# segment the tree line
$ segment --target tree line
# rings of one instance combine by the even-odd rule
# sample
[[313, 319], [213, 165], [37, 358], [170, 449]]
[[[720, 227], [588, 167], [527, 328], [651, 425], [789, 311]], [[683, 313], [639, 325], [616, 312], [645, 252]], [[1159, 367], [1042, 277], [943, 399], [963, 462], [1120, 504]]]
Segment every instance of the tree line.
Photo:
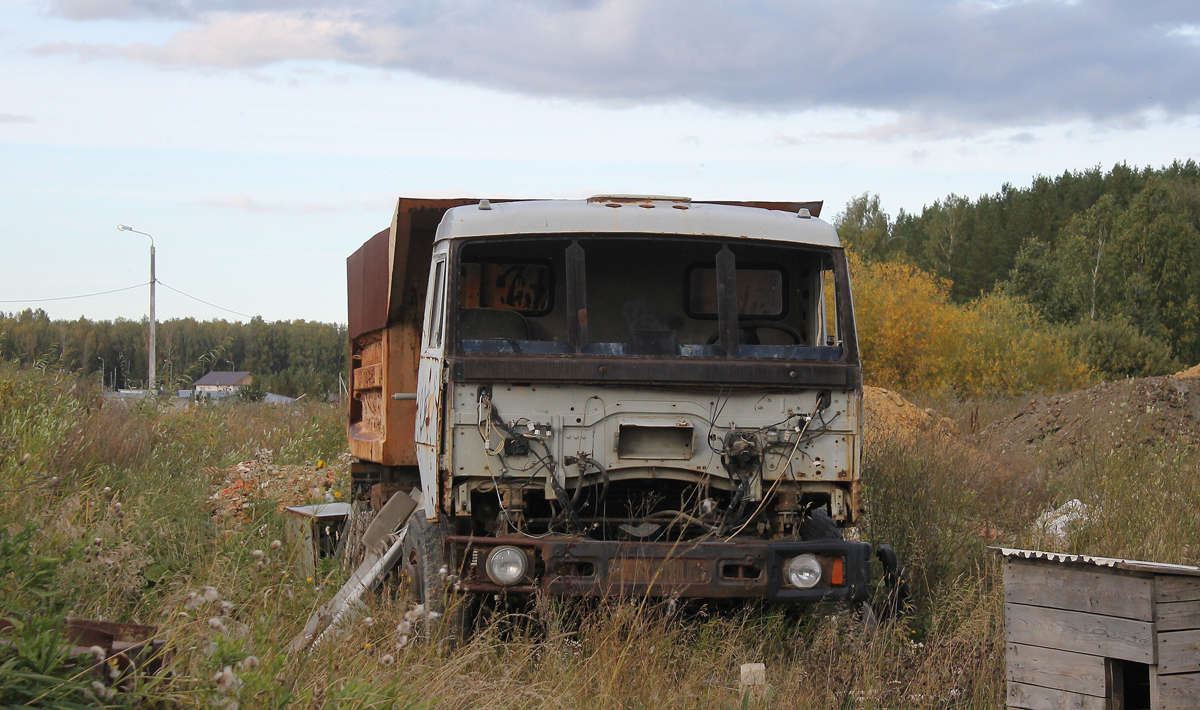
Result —
[[[215, 370], [250, 371], [267, 391], [290, 396], [336, 394], [347, 367], [346, 329], [342, 325], [301, 320], [268, 322], [257, 317], [246, 323], [186, 318], [166, 320], [156, 325], [157, 360], [156, 364], [159, 386], [165, 389], [187, 389], [203, 375]], [[108, 389], [145, 387], [148, 377], [148, 320], [51, 320], [44, 311], [28, 309], [15, 314], [0, 313], [0, 357], [29, 364], [43, 364], [66, 368], [97, 379]]]
[[1120, 164], [1107, 171], [1097, 168], [1036, 179], [1026, 188], [1004, 185], [999, 192], [973, 200], [953, 193], [916, 213], [901, 212], [893, 219], [881, 209], [879, 195], [863, 194], [851, 200], [835, 221], [844, 244], [867, 264], [903, 263], [939, 279], [953, 302], [966, 304], [996, 293], [1030, 304], [1049, 325], [1060, 328], [1071, 351], [1105, 378], [1173, 373], [1184, 364], [1200, 363], [1200, 165], [1191, 160], [1162, 167], [1137, 169]]

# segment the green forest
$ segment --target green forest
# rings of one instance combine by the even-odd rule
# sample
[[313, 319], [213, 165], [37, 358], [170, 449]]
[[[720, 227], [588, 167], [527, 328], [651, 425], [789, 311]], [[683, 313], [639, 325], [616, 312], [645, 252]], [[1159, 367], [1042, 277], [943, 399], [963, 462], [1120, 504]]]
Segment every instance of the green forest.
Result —
[[[257, 317], [246, 323], [186, 318], [159, 322], [156, 329], [158, 378], [163, 389], [188, 389], [196, 379], [213, 370], [249, 370], [267, 391], [290, 396], [335, 394], [347, 367], [347, 343], [345, 326], [300, 320], [269, 322]], [[0, 358], [64, 368], [98, 378], [109, 389], [145, 386], [148, 373], [148, 322], [119, 319], [114, 321], [70, 320], [51, 320], [43, 310], [28, 310], [13, 314], [0, 313]]]
[[[973, 199], [951, 194], [916, 213], [901, 212], [893, 218], [882, 210], [879, 195], [866, 193], [851, 200], [834, 221], [847, 248], [856, 254], [861, 285], [893, 273], [875, 267], [898, 264], [937, 281], [954, 304], [983, 303], [988, 296], [1028, 304], [1094, 374], [1103, 379], [1168, 374], [1200, 361], [1200, 165], [1190, 160], [1155, 169], [1119, 165], [1035, 178], [1028, 187], [1002, 186], [998, 192]], [[158, 372], [163, 387], [184, 388], [210, 370], [248, 370], [269, 391], [292, 396], [334, 394], [348, 365], [345, 326], [299, 320], [268, 323], [258, 317], [247, 323], [185, 318], [158, 324]], [[52, 364], [98, 378], [109, 389], [144, 386], [147, 376], [147, 322], [143, 321], [52, 320], [40, 309], [0, 315], [0, 358], [31, 364]], [[859, 333], [865, 341], [893, 338], [896, 333]], [[864, 325], [872, 304], [858, 303]]]
[[864, 194], [850, 201], [835, 222], [844, 243], [866, 263], [905, 262], [944, 281], [953, 300], [962, 304], [996, 292], [1028, 302], [1050, 323], [1064, 327], [1075, 352], [1104, 379], [1165, 374], [1200, 361], [1200, 165], [1191, 160], [1156, 169], [1117, 165], [1106, 172], [1098, 167], [1053, 178], [1037, 177], [1029, 187], [1018, 188], [1006, 183], [999, 192], [974, 199], [952, 194], [927, 206], [919, 214], [902, 211], [893, 219], [881, 209], [879, 195]]

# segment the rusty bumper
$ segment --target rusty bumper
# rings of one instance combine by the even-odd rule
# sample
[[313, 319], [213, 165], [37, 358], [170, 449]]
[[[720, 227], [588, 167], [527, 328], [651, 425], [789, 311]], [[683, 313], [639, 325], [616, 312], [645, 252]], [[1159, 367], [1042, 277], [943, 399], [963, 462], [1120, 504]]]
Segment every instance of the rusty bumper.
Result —
[[[870, 571], [871, 545], [834, 539], [809, 542], [776, 541], [684, 542], [642, 543], [566, 538], [538, 539], [516, 536], [494, 538], [454, 536], [447, 539], [447, 551], [461, 589], [473, 592], [528, 594], [536, 591], [557, 596], [640, 596], [715, 599], [760, 599], [781, 603], [810, 603], [828, 600], [866, 600]], [[500, 586], [491, 581], [486, 570], [486, 558], [497, 547], [512, 547], [525, 552], [530, 564], [525, 578], [516, 585]], [[790, 558], [806, 553], [816, 556], [822, 567], [822, 579], [813, 589], [797, 589], [784, 582], [784, 566]]]

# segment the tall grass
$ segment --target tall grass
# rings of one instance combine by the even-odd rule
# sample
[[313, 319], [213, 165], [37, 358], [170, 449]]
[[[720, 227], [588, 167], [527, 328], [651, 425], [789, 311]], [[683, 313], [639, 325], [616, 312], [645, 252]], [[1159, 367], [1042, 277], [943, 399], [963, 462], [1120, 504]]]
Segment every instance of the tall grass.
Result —
[[[397, 626], [411, 606], [406, 588], [389, 585], [368, 599], [368, 608], [339, 636], [328, 639], [311, 653], [289, 655], [284, 649], [314, 609], [343, 583], [341, 566], [323, 564], [314, 579], [296, 579], [285, 556], [270, 549], [271, 540], [282, 538], [283, 520], [272, 500], [252, 499], [247, 522], [215, 522], [210, 502], [223, 470], [267, 448], [282, 463], [306, 465], [335, 460], [344, 447], [343, 414], [335, 404], [287, 407], [241, 404], [183, 409], [110, 401], [69, 374], [0, 364], [0, 524], [9, 534], [6, 575], [0, 579], [0, 616], [24, 621], [32, 634], [22, 650], [0, 650], [0, 689], [41, 669], [33, 688], [47, 705], [60, 700], [122, 706], [166, 700], [180, 707], [459, 708], [659, 708], [999, 708], [1003, 706], [1002, 602], [997, 563], [984, 546], [1029, 542], [1033, 518], [1065, 497], [1083, 497], [1098, 512], [1066, 543], [1080, 551], [1195, 562], [1200, 535], [1188, 513], [1200, 499], [1195, 450], [1183, 442], [1164, 442], [1159, 449], [1050, 458], [1037, 476], [988, 460], [936, 432], [868, 441], [865, 474], [868, 511], [863, 537], [896, 545], [913, 584], [913, 604], [900, 618], [868, 630], [857, 610], [828, 605], [806, 610], [701, 605], [652, 600], [539, 600], [536, 607], [497, 610], [472, 642], [453, 648], [420, 639], [397, 648]], [[150, 681], [110, 699], [86, 700], [89, 680], [47, 634], [65, 614], [158, 625], [173, 651], [171, 679]], [[770, 688], [763, 698], [739, 692], [739, 665], [764, 662]], [[39, 594], [14, 593], [12, 585], [36, 578], [44, 583]], [[212, 586], [221, 600], [202, 604], [188, 597]], [[273, 558], [260, 565], [255, 549]], [[213, 680], [228, 665], [231, 677]]]

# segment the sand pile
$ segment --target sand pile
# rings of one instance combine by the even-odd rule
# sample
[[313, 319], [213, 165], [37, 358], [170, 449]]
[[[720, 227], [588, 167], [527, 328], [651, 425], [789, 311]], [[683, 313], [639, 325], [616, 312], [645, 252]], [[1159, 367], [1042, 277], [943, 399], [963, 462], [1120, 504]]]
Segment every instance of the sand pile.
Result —
[[886, 389], [867, 386], [863, 388], [864, 420], [864, 434], [869, 437], [882, 436], [909, 438], [918, 433], [946, 435], [957, 435], [956, 427], [950, 420], [927, 408], [922, 408], [908, 401], [897, 392]]
[[1182, 371], [1173, 375], [1176, 377], [1200, 377], [1200, 364], [1198, 364], [1190, 368]]

